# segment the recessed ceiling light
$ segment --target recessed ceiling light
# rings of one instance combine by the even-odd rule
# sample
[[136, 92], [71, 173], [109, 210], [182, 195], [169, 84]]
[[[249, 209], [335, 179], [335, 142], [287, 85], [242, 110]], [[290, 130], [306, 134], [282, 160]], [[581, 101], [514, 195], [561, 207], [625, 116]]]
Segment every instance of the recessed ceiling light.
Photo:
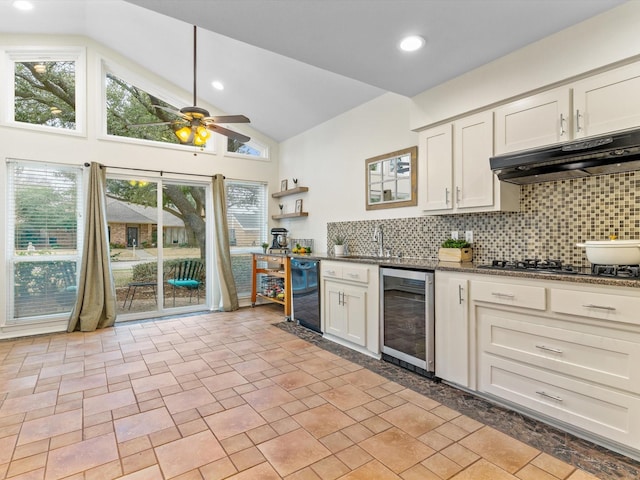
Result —
[[420, 36], [416, 35], [411, 35], [413, 36], [408, 36], [403, 39], [400, 44], [400, 49], [404, 51], [410, 52], [418, 50], [424, 46], [426, 42], [424, 38]]
[[33, 3], [29, 1], [25, 0], [15, 0], [12, 5], [17, 9], [25, 11], [32, 10], [33, 8]]
[[219, 81], [214, 81], [211, 83], [213, 87], [214, 88], [218, 90], [224, 90], [224, 85]]

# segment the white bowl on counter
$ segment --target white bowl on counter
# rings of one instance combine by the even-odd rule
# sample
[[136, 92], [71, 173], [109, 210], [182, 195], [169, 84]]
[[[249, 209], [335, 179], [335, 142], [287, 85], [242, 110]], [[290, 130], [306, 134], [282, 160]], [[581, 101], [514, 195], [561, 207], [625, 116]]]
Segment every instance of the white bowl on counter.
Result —
[[585, 248], [585, 252], [588, 260], [593, 264], [604, 265], [636, 265], [640, 264], [640, 240], [603, 240], [601, 241], [587, 241], [583, 243], [578, 243], [577, 246]]

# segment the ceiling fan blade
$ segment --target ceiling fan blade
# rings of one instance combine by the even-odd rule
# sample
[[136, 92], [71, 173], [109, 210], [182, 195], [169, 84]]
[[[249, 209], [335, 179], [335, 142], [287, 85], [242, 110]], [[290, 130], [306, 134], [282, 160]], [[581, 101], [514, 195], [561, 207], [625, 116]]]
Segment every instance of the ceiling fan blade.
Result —
[[227, 115], [225, 116], [214, 116], [208, 117], [203, 120], [212, 120], [216, 123], [250, 123], [250, 119], [243, 115]]
[[220, 134], [224, 135], [230, 138], [238, 141], [244, 143], [248, 142], [250, 139], [250, 137], [231, 130], [225, 128], [215, 124], [210, 124], [206, 126], [208, 129]]
[[146, 123], [136, 124], [126, 125], [126, 128], [142, 127], [151, 126], [168, 125], [176, 123], [177, 122], [155, 122], [151, 123]]
[[189, 117], [178, 110], [174, 109], [175, 108], [166, 107], [159, 105], [151, 105], [154, 107], [165, 111], [188, 120], [190, 120], [190, 118]]

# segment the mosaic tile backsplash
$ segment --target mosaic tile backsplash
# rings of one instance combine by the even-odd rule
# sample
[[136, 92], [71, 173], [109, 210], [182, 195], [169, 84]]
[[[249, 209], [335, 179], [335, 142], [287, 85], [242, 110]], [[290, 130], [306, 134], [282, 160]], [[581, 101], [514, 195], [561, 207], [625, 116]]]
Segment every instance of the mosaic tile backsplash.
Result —
[[372, 240], [375, 226], [381, 226], [384, 233], [384, 246], [396, 255], [436, 260], [439, 246], [455, 229], [463, 239], [465, 230], [473, 230], [473, 260], [477, 263], [488, 263], [493, 259], [516, 260], [525, 258], [556, 259], [575, 265], [589, 265], [583, 250], [576, 243], [591, 240], [605, 240], [612, 234], [621, 239], [640, 239], [640, 171], [521, 186], [521, 212], [499, 212], [396, 218], [329, 223], [327, 227], [327, 249], [332, 252], [334, 236], [339, 233], [347, 237], [347, 249], [350, 254], [371, 255], [376, 251], [376, 245]]

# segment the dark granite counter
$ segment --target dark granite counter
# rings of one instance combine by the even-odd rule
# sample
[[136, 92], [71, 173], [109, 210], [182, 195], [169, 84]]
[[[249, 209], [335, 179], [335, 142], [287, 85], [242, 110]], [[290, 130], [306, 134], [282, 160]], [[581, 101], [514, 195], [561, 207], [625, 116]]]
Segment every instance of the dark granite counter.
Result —
[[538, 279], [574, 283], [623, 287], [640, 288], [640, 279], [628, 278], [619, 278], [578, 274], [559, 274], [542, 271], [526, 271], [494, 270], [480, 267], [473, 263], [442, 262], [430, 259], [393, 257], [387, 258], [353, 255], [337, 257], [326, 253], [314, 253], [310, 254], [290, 254], [294, 258], [303, 258], [321, 260], [327, 260], [376, 265], [387, 267], [436, 271], [453, 271], [496, 276]]

